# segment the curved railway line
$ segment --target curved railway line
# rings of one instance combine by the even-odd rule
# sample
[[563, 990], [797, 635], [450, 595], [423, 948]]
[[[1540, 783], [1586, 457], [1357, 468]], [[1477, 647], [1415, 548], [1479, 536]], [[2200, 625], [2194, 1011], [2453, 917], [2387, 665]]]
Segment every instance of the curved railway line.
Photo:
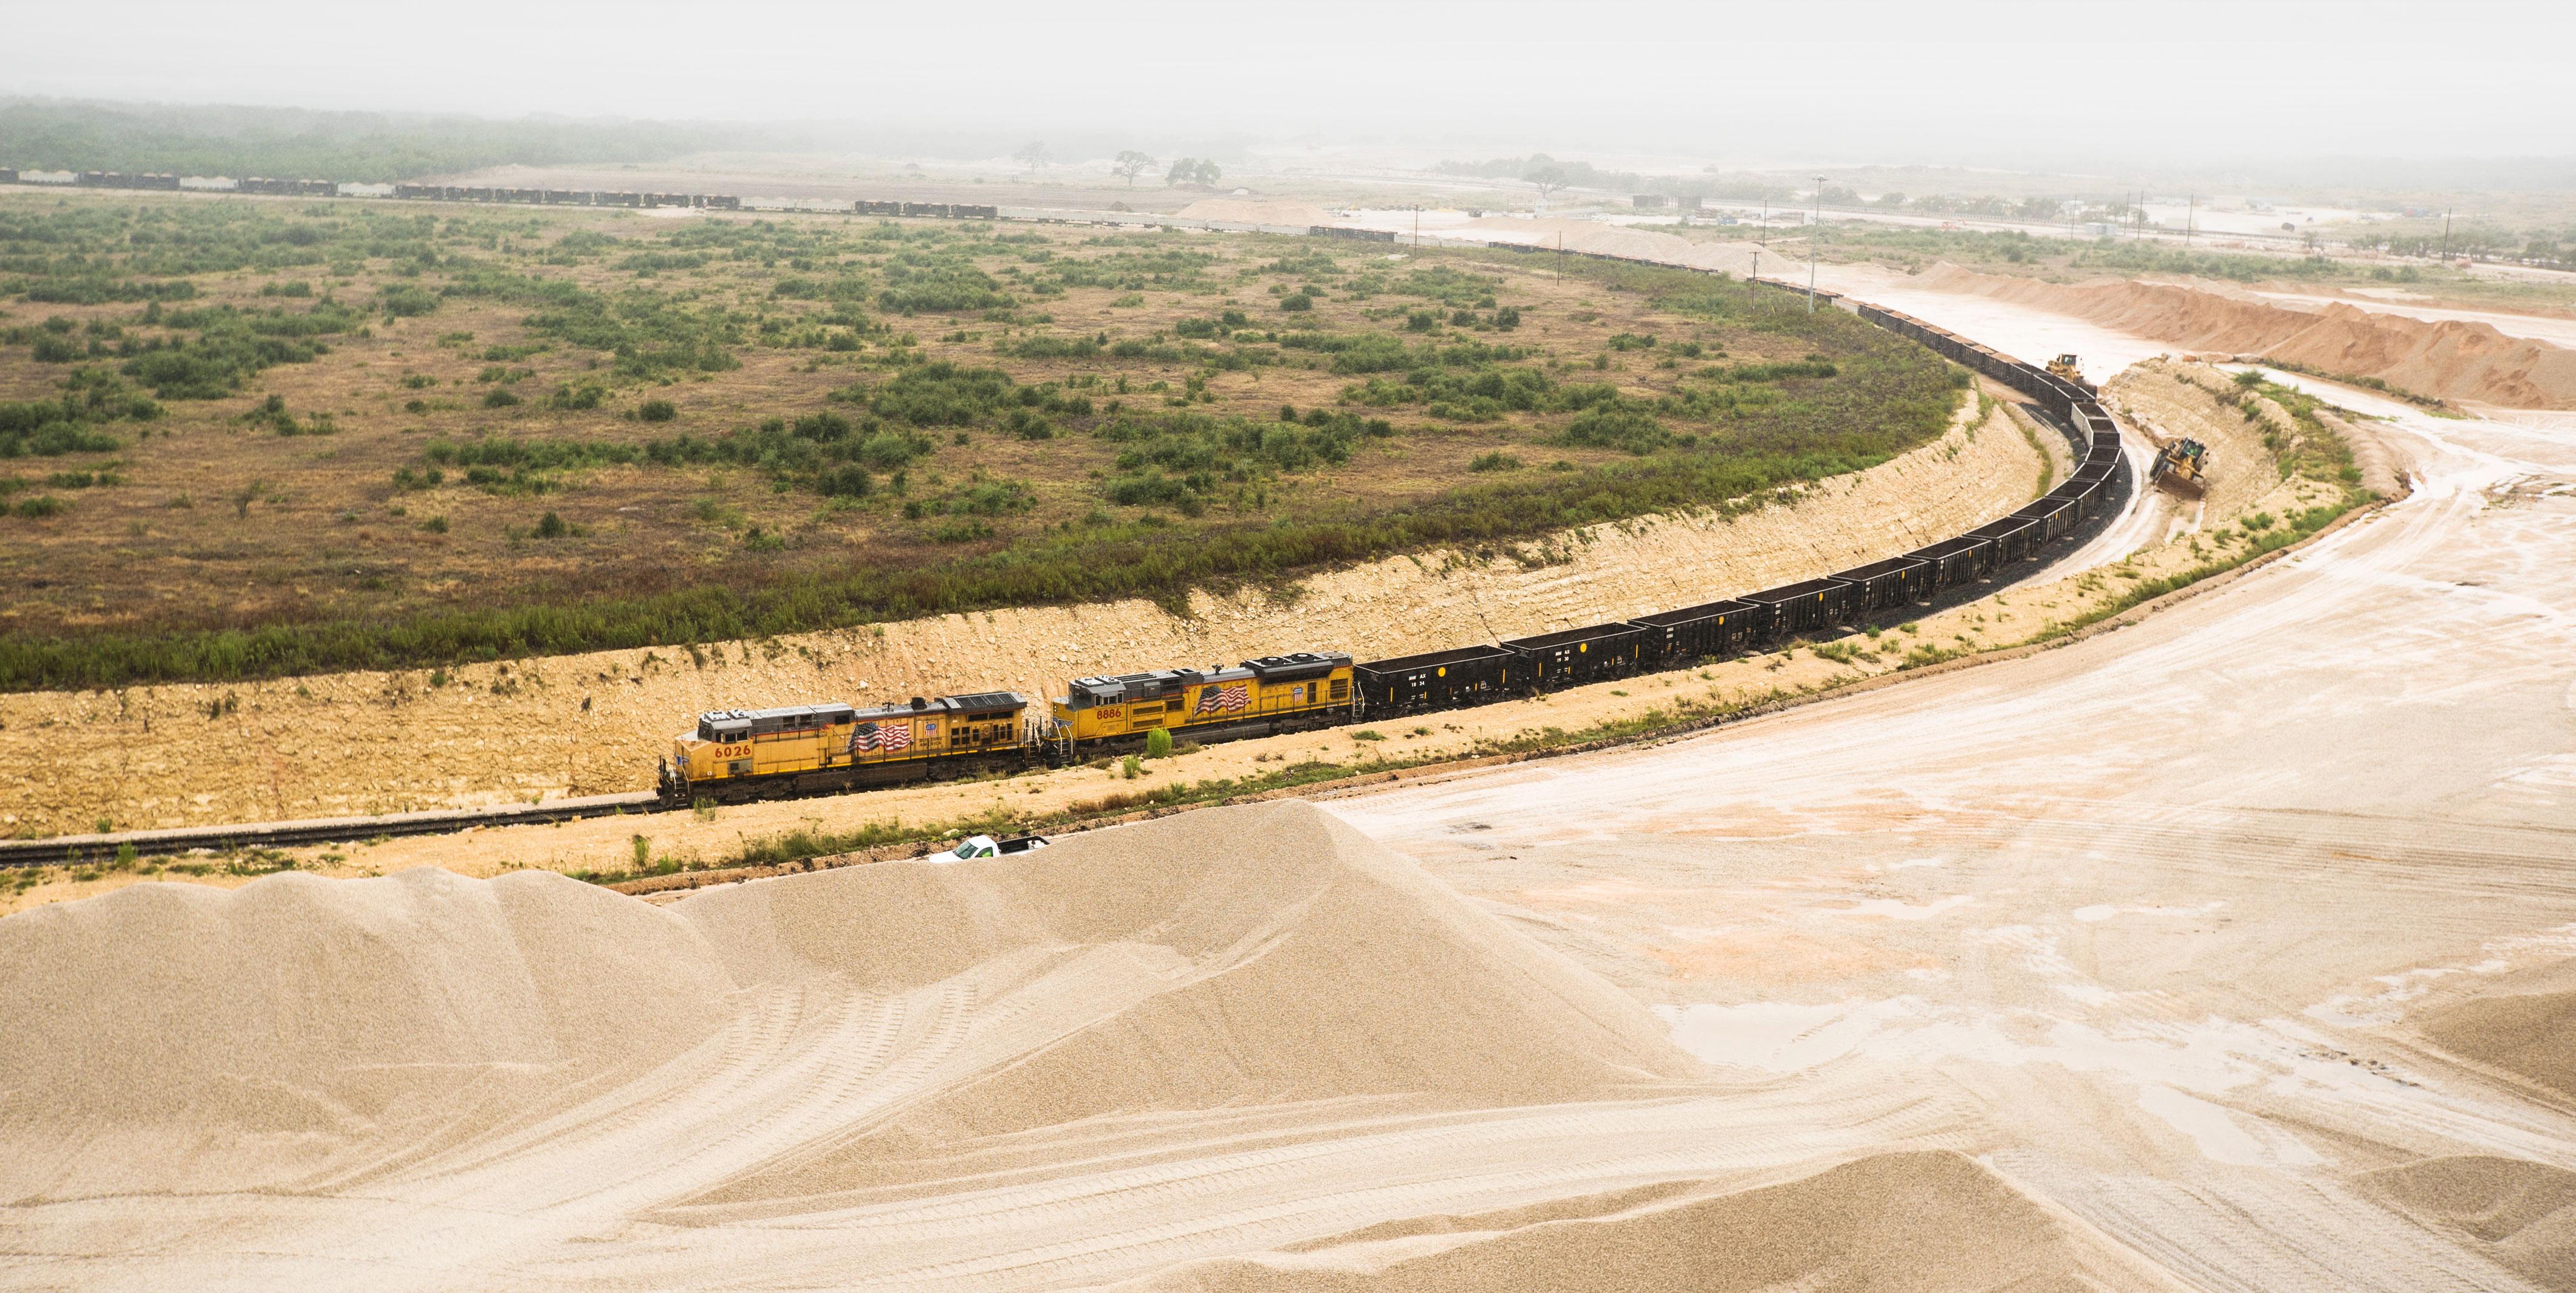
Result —
[[[1791, 283], [1753, 278], [1748, 288], [1794, 292], [1825, 308], [1843, 308], [2026, 396], [2068, 440], [2080, 465], [2071, 478], [2034, 502], [1958, 536], [1894, 558], [1772, 589], [1620, 622], [1489, 645], [1358, 664], [1349, 723], [1379, 715], [1461, 708], [1505, 699], [1505, 687], [1474, 685], [1479, 661], [1557, 656], [1586, 642], [1618, 642], [1615, 665], [1557, 672], [1565, 685], [1576, 685], [1693, 660], [1750, 653], [1783, 638], [1888, 614], [1912, 615], [1921, 603], [1955, 602], [2044, 570], [2117, 515], [2135, 490], [2117, 428], [2089, 384], [2064, 378], [1908, 315]], [[355, 841], [668, 810], [680, 806], [652, 790], [531, 804], [207, 827], [187, 827], [0, 841], [0, 866], [34, 866], [104, 859], [127, 849], [153, 856]], [[1576, 253], [1688, 269], [1669, 261]]]

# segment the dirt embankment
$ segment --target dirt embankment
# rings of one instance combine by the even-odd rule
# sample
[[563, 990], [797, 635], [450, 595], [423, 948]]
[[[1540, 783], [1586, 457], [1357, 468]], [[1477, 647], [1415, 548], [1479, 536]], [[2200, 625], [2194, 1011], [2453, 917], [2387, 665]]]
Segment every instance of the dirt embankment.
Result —
[[861, 705], [1006, 687], [1038, 699], [1061, 692], [1065, 679], [1314, 648], [1345, 650], [1366, 659], [1483, 642], [1702, 602], [1864, 562], [1953, 535], [2029, 499], [2040, 460], [2000, 412], [1877, 468], [1818, 483], [1783, 503], [1740, 514], [1650, 518], [1558, 537], [1488, 561], [1438, 551], [1315, 575], [1278, 595], [1199, 596], [1185, 618], [1143, 601], [979, 612], [751, 643], [595, 653], [442, 672], [365, 672], [244, 684], [182, 685], [0, 696], [0, 833], [32, 834], [254, 820], [491, 803], [649, 788], [655, 761], [699, 711], [838, 699]]
[[2205, 502], [2200, 512], [2206, 524], [2217, 526], [2253, 510], [2256, 501], [2282, 485], [2277, 461], [2262, 440], [2267, 427], [2286, 427], [2290, 416], [2267, 400], [2253, 401], [2263, 422], [2249, 422], [2236, 410], [2220, 403], [2216, 392], [2231, 389], [2231, 375], [2207, 365], [2152, 360], [2129, 369], [2104, 387], [2102, 397], [2109, 406], [2160, 444], [2183, 438], [2197, 439], [2209, 449]]
[[1985, 297], [2073, 316], [2194, 350], [2273, 357], [2328, 372], [2375, 377], [2409, 390], [2458, 400], [2525, 408], [2576, 409], [2576, 351], [2506, 335], [2486, 323], [2456, 320], [2431, 322], [2334, 303], [2313, 311], [2179, 285], [2108, 278], [2074, 285], [1984, 274], [1944, 263], [1916, 280], [1923, 287]]

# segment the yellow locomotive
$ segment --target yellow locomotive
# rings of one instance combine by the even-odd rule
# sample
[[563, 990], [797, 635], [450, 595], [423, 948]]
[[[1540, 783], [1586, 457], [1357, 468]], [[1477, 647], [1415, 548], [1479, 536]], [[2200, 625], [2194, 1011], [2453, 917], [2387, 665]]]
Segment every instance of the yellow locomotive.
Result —
[[1353, 713], [1352, 656], [1338, 652], [1300, 652], [1245, 661], [1233, 668], [1181, 669], [1072, 680], [1067, 695], [1053, 700], [1051, 722], [1043, 733], [1057, 758], [1141, 749], [1152, 730], [1169, 730], [1176, 740], [1217, 741], [1329, 726], [1349, 720]]
[[660, 796], [667, 803], [688, 804], [702, 798], [736, 802], [757, 798], [960, 776], [1028, 765], [1035, 735], [1023, 729], [1027, 700], [1014, 691], [913, 699], [908, 704], [861, 709], [839, 703], [762, 709], [711, 711], [702, 715], [694, 731], [677, 736], [659, 774]]
[[692, 731], [679, 735], [659, 771], [659, 797], [677, 807], [705, 800], [729, 802], [1000, 772], [1142, 749], [1151, 730], [1168, 730], [1178, 739], [1209, 742], [1338, 725], [1356, 716], [1352, 656], [1338, 652], [1302, 652], [1247, 661], [1233, 668], [1183, 669], [1073, 680], [1047, 716], [1030, 716], [1024, 696], [1007, 691], [911, 700], [908, 704], [862, 709], [839, 703], [706, 712]]

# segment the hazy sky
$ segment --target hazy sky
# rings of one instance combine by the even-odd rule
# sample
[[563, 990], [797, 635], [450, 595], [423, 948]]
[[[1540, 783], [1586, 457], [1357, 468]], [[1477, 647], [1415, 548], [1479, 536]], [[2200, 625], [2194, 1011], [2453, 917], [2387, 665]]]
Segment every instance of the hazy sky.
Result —
[[1472, 145], [1772, 161], [2124, 164], [2190, 157], [2563, 155], [2576, 150], [2576, 3], [2012, 3], [1984, 0], [1733, 5], [1666, 3], [1023, 3], [1019, 1], [811, 4], [788, 0], [599, 3], [129, 0], [0, 1], [16, 56], [0, 65], [0, 93], [481, 114], [828, 120], [1025, 132], [1134, 131], [1147, 144], [1226, 133], [1329, 142], [1408, 140], [1453, 152]]

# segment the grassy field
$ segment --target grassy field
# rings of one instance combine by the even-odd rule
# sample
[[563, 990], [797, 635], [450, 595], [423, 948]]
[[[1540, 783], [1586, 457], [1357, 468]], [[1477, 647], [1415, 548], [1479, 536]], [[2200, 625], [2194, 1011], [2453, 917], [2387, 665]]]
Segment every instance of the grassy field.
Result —
[[1512, 253], [1415, 253], [1300, 238], [799, 216], [653, 218], [627, 212], [10, 193], [0, 205], [0, 687], [83, 686], [421, 664], [753, 636], [942, 610], [1141, 594], [1165, 598], [1433, 544], [1503, 545], [1563, 526], [1721, 501], [1878, 462], [1941, 430], [1959, 373], [1856, 320], [1703, 276]]

